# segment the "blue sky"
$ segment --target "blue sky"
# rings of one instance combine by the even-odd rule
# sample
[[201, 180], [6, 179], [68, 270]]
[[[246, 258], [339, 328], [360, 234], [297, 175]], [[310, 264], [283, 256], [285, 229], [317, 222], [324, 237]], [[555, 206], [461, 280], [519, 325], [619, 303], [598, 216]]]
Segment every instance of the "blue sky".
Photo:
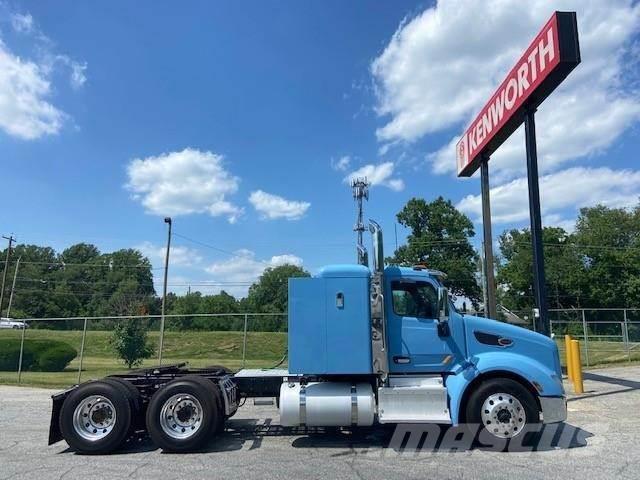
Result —
[[[291, 261], [313, 271], [324, 264], [353, 261], [355, 209], [345, 177], [365, 173], [374, 183], [365, 215], [377, 219], [385, 229], [388, 252], [394, 245], [394, 215], [413, 195], [432, 199], [443, 194], [478, 222], [479, 218], [479, 178], [464, 180], [455, 178], [455, 153], [450, 147], [554, 9], [578, 9], [583, 63], [538, 112], [544, 224], [570, 227], [579, 207], [603, 202], [613, 206], [633, 206], [640, 195], [640, 174], [635, 165], [640, 114], [637, 71], [640, 10], [633, 2], [513, 2], [387, 2], [299, 1], [188, 2], [0, 2], [0, 141], [4, 202], [0, 222], [2, 234], [15, 233], [19, 242], [52, 245], [59, 250], [80, 240], [94, 243], [104, 250], [138, 246], [159, 266], [165, 234], [162, 216], [172, 214], [177, 235], [169, 282], [180, 292], [187, 283], [250, 283], [265, 266]], [[494, 232], [528, 225], [523, 136], [519, 130], [491, 160]], [[226, 289], [241, 295], [245, 285], [228, 285]]]

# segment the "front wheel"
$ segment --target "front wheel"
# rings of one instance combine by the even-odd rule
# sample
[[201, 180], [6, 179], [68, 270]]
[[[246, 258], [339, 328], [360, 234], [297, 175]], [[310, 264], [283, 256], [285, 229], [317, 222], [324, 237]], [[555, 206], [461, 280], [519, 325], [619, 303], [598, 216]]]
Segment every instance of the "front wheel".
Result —
[[494, 440], [493, 444], [502, 444], [506, 446], [515, 438], [525, 434], [529, 431], [535, 432], [539, 423], [539, 410], [535, 399], [531, 392], [518, 382], [508, 378], [495, 378], [482, 383], [470, 396], [466, 406], [466, 420], [469, 425], [479, 429], [479, 438]]

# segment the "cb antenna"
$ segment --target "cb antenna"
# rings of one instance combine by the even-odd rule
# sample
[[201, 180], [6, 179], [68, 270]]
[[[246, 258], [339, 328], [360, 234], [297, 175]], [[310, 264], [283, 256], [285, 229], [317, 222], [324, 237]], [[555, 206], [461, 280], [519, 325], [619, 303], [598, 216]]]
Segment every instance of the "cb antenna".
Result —
[[353, 193], [353, 197], [357, 204], [358, 211], [356, 223], [354, 227], [354, 231], [357, 232], [357, 258], [358, 264], [368, 266], [368, 257], [366, 249], [363, 244], [363, 233], [365, 230], [365, 226], [363, 222], [363, 200], [368, 200], [369, 196], [369, 183], [366, 177], [361, 178], [355, 178], [351, 181], [351, 185]]

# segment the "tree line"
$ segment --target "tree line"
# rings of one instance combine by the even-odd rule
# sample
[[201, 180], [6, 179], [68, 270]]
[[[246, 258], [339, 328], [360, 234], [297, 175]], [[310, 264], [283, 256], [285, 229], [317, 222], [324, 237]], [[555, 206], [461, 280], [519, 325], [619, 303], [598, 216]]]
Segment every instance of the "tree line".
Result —
[[[54, 318], [141, 315], [160, 315], [162, 300], [154, 288], [152, 263], [137, 249], [123, 249], [105, 254], [92, 244], [79, 243], [57, 253], [53, 248], [34, 245], [18, 245], [12, 250], [8, 268], [4, 299], [1, 310], [3, 318], [9, 313], [12, 318]], [[224, 291], [209, 296], [196, 291], [185, 295], [167, 294], [166, 313], [178, 315], [199, 314], [283, 313], [287, 311], [287, 283], [289, 277], [310, 276], [307, 271], [295, 265], [283, 265], [266, 269], [256, 283], [250, 287], [247, 297], [238, 299]], [[168, 318], [166, 324], [167, 329], [226, 330], [238, 330], [243, 328], [244, 318], [233, 316], [215, 317], [186, 317]], [[250, 317], [251, 328], [269, 331], [282, 331], [286, 329], [286, 319], [276, 316]], [[31, 327], [64, 328], [78, 328], [82, 321], [53, 321], [49, 322], [32, 322]], [[91, 329], [112, 329], [116, 323], [113, 319], [92, 320]], [[16, 280], [11, 310], [7, 312], [10, 293], [14, 276]], [[0, 255], [2, 259], [1, 270], [5, 268], [6, 248]], [[148, 326], [155, 329], [159, 320], [149, 320]]]
[[[546, 275], [546, 301], [549, 308], [556, 309], [550, 313], [551, 320], [576, 322], [571, 325], [560, 324], [556, 331], [582, 334], [582, 315], [577, 309], [604, 309], [640, 307], [640, 204], [632, 208], [613, 208], [601, 205], [581, 209], [571, 231], [558, 227], [543, 227], [544, 260]], [[406, 245], [399, 247], [387, 262], [409, 265], [422, 264], [449, 274], [445, 281], [453, 294], [469, 300], [475, 308], [481, 308], [482, 295], [479, 256], [470, 242], [475, 235], [473, 223], [467, 216], [457, 210], [450, 201], [440, 197], [431, 202], [420, 199], [411, 199], [397, 215], [397, 221], [410, 230]], [[530, 229], [506, 229], [498, 238], [498, 250], [493, 268], [496, 274], [498, 303], [522, 316], [531, 316], [535, 303], [533, 288], [533, 263]], [[597, 334], [620, 336], [624, 316], [622, 311], [586, 310], [585, 319], [590, 323], [587, 329]], [[640, 339], [640, 325], [629, 324], [630, 339]], [[640, 322], [640, 312], [627, 311], [627, 320]]]
[[[7, 273], [7, 279], [12, 280], [17, 257], [21, 259], [10, 317], [21, 318], [127, 315], [156, 315], [160, 313], [161, 300], [154, 288], [152, 264], [139, 250], [125, 249], [103, 254], [93, 245], [81, 243], [57, 253], [52, 248], [32, 245], [18, 245], [13, 252]], [[554, 309], [640, 307], [640, 204], [632, 209], [612, 208], [599, 205], [581, 209], [571, 232], [559, 227], [544, 227], [543, 234], [547, 304]], [[482, 296], [479, 256], [472, 242], [475, 236], [474, 224], [465, 214], [457, 210], [450, 200], [439, 197], [431, 202], [418, 198], [410, 199], [397, 216], [397, 221], [409, 230], [408, 240], [387, 259], [387, 263], [406, 265], [422, 264], [447, 273], [445, 282], [453, 295], [467, 299], [474, 307], [481, 308]], [[181, 315], [203, 313], [287, 313], [287, 278], [297, 276], [309, 276], [308, 272], [298, 266], [284, 265], [267, 269], [250, 288], [246, 298], [237, 298], [224, 291], [211, 296], [196, 292], [185, 295], [168, 294], [166, 313]], [[530, 312], [534, 306], [532, 254], [529, 229], [507, 229], [498, 238], [499, 249], [495, 261], [499, 303], [510, 310]], [[243, 328], [244, 317], [185, 317], [167, 319], [168, 329], [238, 330]], [[286, 318], [274, 316], [251, 317], [251, 329], [283, 331], [286, 327]], [[105, 320], [91, 326], [109, 328], [113, 325]], [[9, 295], [10, 281], [5, 290], [5, 300]], [[60, 321], [61, 329], [70, 326]], [[6, 315], [6, 299], [2, 311]]]

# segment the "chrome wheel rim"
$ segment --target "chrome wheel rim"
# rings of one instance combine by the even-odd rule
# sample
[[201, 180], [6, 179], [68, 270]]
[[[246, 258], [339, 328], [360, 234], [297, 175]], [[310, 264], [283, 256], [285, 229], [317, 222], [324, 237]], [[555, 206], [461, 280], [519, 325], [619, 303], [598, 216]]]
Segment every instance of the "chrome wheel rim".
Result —
[[114, 405], [108, 398], [98, 395], [93, 395], [83, 399], [77, 406], [74, 412], [73, 419], [73, 423], [74, 431], [81, 437], [86, 440], [93, 442], [100, 440], [108, 436], [113, 429], [116, 423], [116, 411]]
[[485, 428], [495, 436], [501, 438], [512, 438], [520, 434], [526, 424], [526, 413], [524, 408], [520, 401], [512, 395], [505, 393], [495, 393], [488, 397], [482, 405], [481, 418]]
[[188, 439], [198, 432], [202, 424], [203, 409], [198, 399], [192, 395], [184, 393], [180, 393], [172, 396], [166, 400], [161, 409], [160, 414], [160, 425], [164, 433], [175, 439]]

